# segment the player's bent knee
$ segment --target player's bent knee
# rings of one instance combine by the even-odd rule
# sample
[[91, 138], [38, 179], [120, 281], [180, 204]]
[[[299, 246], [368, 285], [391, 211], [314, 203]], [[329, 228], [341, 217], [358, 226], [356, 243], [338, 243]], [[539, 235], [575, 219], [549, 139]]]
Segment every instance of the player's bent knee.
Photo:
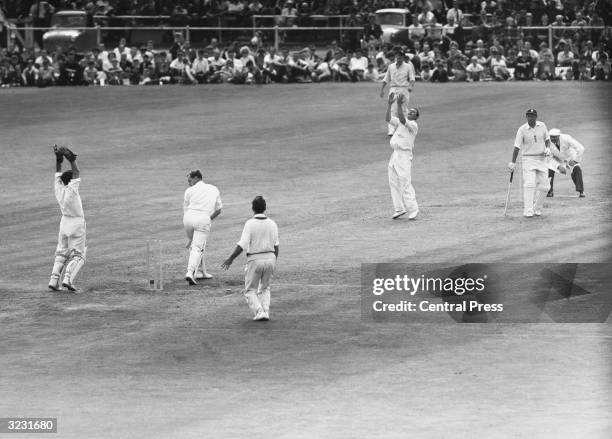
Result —
[[547, 182], [545, 183], [541, 183], [536, 186], [536, 189], [540, 191], [548, 192], [550, 188], [550, 184]]
[[57, 251], [55, 252], [55, 256], [58, 258], [62, 258], [67, 259], [70, 255], [70, 250], [66, 249], [66, 250]]
[[70, 253], [70, 259], [80, 260], [84, 263], [86, 259], [86, 252], [81, 253], [80, 251], [73, 249]]

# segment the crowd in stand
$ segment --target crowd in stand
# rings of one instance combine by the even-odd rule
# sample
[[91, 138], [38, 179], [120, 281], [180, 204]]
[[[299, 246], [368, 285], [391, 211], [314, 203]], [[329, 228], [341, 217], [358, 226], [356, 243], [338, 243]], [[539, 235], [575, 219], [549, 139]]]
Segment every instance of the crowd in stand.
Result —
[[[529, 2], [455, 1], [450, 4], [415, 1], [402, 2], [405, 7], [414, 7], [413, 24], [409, 29], [410, 38], [403, 47], [420, 80], [436, 82], [498, 80], [611, 80], [610, 54], [612, 50], [610, 28], [602, 30], [582, 29], [570, 26], [604, 25], [610, 14], [601, 2], [559, 1], [546, 2], [533, 0]], [[239, 84], [280, 82], [377, 81], [383, 77], [389, 64], [394, 61], [394, 49], [380, 40], [381, 31], [370, 16], [356, 40], [348, 39], [340, 46], [335, 42], [324, 48], [308, 47], [298, 51], [276, 50], [257, 31], [249, 44], [232, 43], [221, 47], [215, 39], [196, 49], [177, 32], [173, 46], [166, 50], [157, 50], [151, 42], [143, 46], [129, 47], [124, 38], [115, 48], [106, 48], [103, 44], [79, 55], [75, 49], [48, 53], [44, 50], [26, 50], [18, 46], [0, 51], [0, 84], [4, 86], [99, 85], [146, 85], [175, 83], [192, 84], [228, 82]], [[523, 10], [508, 10], [506, 6], [518, 7], [527, 3], [554, 8], [554, 22], [560, 26], [554, 30], [553, 47], [549, 47], [548, 29], [538, 33], [526, 33], [518, 23], [528, 24], [536, 17], [544, 21], [548, 10], [542, 7], [539, 15]], [[476, 14], [482, 22], [478, 25], [462, 26], [463, 16], [476, 5], [481, 6]], [[114, 7], [122, 2], [97, 1]], [[441, 14], [431, 7], [445, 5]], [[169, 2], [149, 1], [151, 6]], [[498, 14], [503, 14], [503, 26], [498, 21]], [[365, 2], [379, 7], [380, 2]], [[356, 16], [351, 8], [349, 18]], [[573, 7], [564, 10], [571, 3]]]
[[425, 14], [428, 21], [434, 15], [438, 23], [446, 25], [448, 18], [461, 8], [460, 14], [455, 15], [457, 23], [461, 23], [461, 16], [465, 15], [471, 23], [477, 24], [482, 14], [490, 13], [503, 23], [506, 18], [511, 16], [517, 19], [519, 25], [546, 25], [555, 21], [557, 16], [561, 15], [565, 24], [573, 23], [595, 25], [612, 25], [612, 6], [608, 0], [461, 0], [457, 2], [452, 0], [176, 0], [0, 0], [0, 7], [6, 17], [16, 19], [30, 17], [34, 9], [47, 11], [69, 9], [84, 10], [96, 15], [133, 16], [171, 16], [176, 23], [198, 25], [203, 18], [221, 15], [231, 15], [239, 17], [255, 15], [276, 15], [296, 18], [298, 26], [300, 20], [308, 21], [308, 17], [314, 15], [351, 15], [352, 25], [361, 26], [367, 23], [369, 14], [384, 8], [407, 8], [413, 14]]

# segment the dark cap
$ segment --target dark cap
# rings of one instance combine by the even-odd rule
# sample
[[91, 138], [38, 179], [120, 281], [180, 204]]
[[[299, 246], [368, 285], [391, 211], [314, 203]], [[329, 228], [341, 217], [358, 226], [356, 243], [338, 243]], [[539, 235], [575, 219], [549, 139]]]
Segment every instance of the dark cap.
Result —
[[532, 115], [537, 116], [537, 111], [534, 109], [529, 109], [526, 111], [526, 115]]

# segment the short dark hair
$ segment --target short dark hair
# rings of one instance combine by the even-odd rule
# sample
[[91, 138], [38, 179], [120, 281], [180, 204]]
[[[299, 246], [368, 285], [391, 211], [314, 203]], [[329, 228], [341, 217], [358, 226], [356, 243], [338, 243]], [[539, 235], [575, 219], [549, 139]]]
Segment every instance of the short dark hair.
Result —
[[68, 185], [70, 182], [73, 176], [73, 174], [72, 170], [68, 170], [68, 171], [63, 172], [60, 178], [64, 185]]
[[257, 196], [253, 199], [252, 204], [252, 209], [256, 214], [260, 214], [266, 211], [266, 203], [265, 199], [261, 196]]
[[200, 170], [194, 170], [190, 171], [189, 174], [188, 174], [190, 178], [197, 178], [201, 180], [203, 179], [202, 174]]

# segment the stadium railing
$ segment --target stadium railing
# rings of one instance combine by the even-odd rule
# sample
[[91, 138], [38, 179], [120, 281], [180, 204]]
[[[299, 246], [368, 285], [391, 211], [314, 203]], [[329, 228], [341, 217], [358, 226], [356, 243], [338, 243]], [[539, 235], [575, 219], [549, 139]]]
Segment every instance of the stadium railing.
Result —
[[[95, 26], [94, 28], [88, 27], [74, 27], [69, 29], [80, 30], [95, 30], [97, 37], [97, 43], [114, 44], [122, 37], [125, 37], [129, 46], [144, 44], [151, 40], [156, 44], [172, 44], [175, 33], [180, 32], [194, 47], [198, 47], [199, 43], [215, 38], [221, 43], [232, 41], [242, 41], [246, 43], [254, 36], [255, 31], [261, 32], [263, 41], [267, 44], [272, 44], [278, 49], [281, 45], [314, 44], [329, 44], [332, 40], [336, 40], [341, 44], [347, 41], [351, 41], [358, 44], [364, 27], [320, 26], [299, 27], [291, 26], [249, 27], [235, 27], [219, 26], [215, 27], [167, 26], [137, 26], [109, 27]], [[546, 42], [551, 49], [563, 38], [571, 38], [571, 34], [576, 31], [581, 31], [585, 40], [589, 39], [596, 40], [605, 34], [609, 34], [612, 28], [608, 26], [566, 26], [562, 27], [546, 26], [518, 27], [519, 34], [528, 35], [530, 40]], [[7, 47], [11, 47], [11, 34], [17, 33], [16, 38], [22, 42], [27, 49], [34, 47], [33, 31], [46, 31], [52, 28], [36, 28], [32, 27], [20, 28], [12, 27], [6, 33]], [[464, 27], [466, 41], [474, 27]]]

